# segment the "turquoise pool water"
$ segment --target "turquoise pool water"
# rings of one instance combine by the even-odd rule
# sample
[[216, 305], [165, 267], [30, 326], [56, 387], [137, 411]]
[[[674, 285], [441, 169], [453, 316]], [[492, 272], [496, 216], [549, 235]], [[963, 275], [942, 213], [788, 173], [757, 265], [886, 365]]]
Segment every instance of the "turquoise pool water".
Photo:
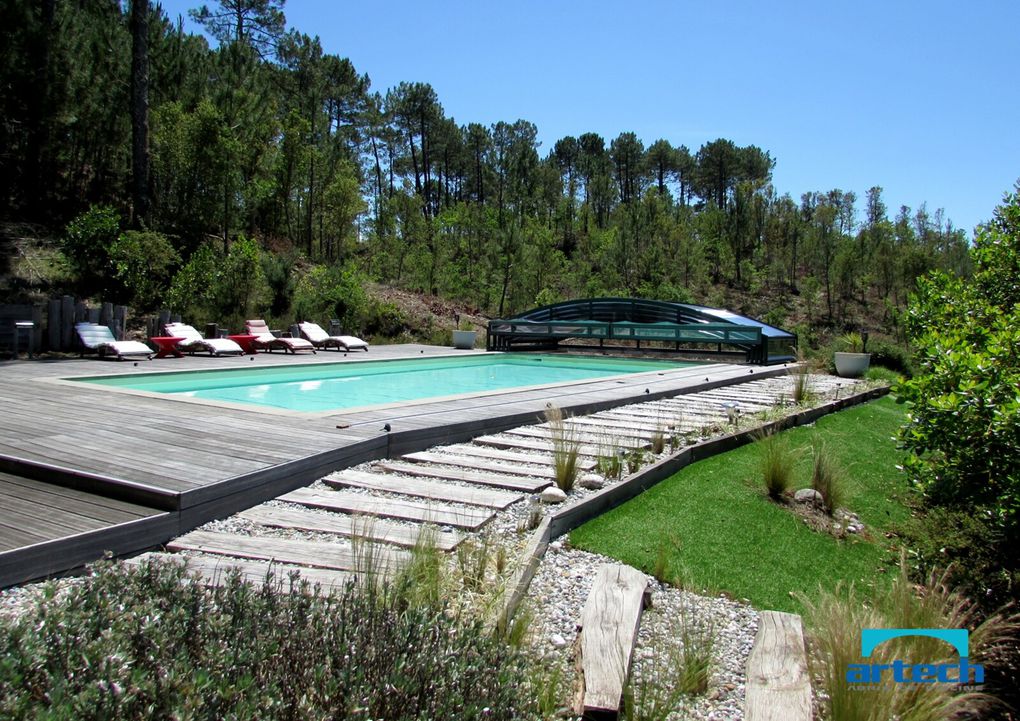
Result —
[[74, 379], [86, 383], [215, 401], [248, 404], [305, 412], [326, 411], [547, 384], [561, 383], [643, 372], [669, 370], [694, 364], [658, 361], [523, 354], [496, 354], [461, 357], [335, 363], [170, 373], [154, 373]]

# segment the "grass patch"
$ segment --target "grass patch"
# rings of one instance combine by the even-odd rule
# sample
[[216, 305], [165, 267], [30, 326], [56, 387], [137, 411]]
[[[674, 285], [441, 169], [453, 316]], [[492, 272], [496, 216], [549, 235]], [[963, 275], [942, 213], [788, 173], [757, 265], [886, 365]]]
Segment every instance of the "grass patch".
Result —
[[[847, 486], [846, 507], [857, 513], [870, 532], [871, 538], [850, 537], [843, 541], [811, 530], [792, 512], [768, 501], [760, 480], [760, 454], [754, 443], [694, 464], [631, 501], [575, 530], [570, 536], [572, 545], [619, 559], [638, 568], [651, 569], [662, 563], [659, 539], [671, 535], [680, 541], [670, 547], [669, 567], [684, 569], [686, 585], [748, 599], [757, 607], [803, 613], [804, 605], [791, 593], [818, 594], [820, 584], [831, 591], [841, 579], [867, 589], [896, 559], [882, 533], [908, 520], [909, 512], [905, 503], [911, 492], [897, 467], [904, 455], [896, 449], [892, 437], [905, 418], [905, 409], [888, 397], [822, 418], [815, 426], [784, 432], [791, 448], [810, 448], [813, 442], [824, 442], [852, 482]], [[811, 453], [800, 453], [794, 471], [797, 487], [809, 487], [813, 468]]]

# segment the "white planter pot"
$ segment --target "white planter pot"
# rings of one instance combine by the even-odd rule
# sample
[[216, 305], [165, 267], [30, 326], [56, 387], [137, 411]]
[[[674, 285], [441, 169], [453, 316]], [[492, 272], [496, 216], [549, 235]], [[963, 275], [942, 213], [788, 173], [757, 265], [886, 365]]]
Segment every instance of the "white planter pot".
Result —
[[861, 353], [835, 352], [834, 358], [837, 374], [842, 377], [855, 378], [863, 376], [870, 366], [870, 353]]
[[470, 330], [466, 331], [462, 330], [455, 330], [452, 332], [453, 338], [453, 346], [457, 349], [470, 349], [474, 348], [476, 339], [476, 331]]

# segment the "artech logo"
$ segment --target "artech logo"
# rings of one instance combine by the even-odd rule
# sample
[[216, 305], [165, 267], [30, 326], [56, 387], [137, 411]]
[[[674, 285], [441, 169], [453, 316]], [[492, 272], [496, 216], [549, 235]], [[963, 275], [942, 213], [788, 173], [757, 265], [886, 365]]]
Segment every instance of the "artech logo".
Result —
[[901, 637], [929, 637], [939, 639], [954, 647], [959, 657], [959, 663], [923, 663], [913, 664], [898, 660], [883, 664], [874, 663], [848, 664], [845, 681], [855, 684], [876, 684], [888, 679], [896, 683], [916, 684], [945, 683], [970, 685], [984, 683], [984, 669], [982, 665], [969, 663], [969, 632], [965, 629], [863, 629], [861, 635], [861, 657], [869, 658], [877, 646], [889, 640]]

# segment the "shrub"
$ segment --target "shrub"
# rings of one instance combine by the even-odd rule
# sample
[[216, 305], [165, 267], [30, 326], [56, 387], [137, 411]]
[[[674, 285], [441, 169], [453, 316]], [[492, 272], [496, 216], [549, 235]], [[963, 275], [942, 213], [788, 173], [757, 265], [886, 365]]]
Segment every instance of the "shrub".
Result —
[[909, 377], [913, 376], [914, 370], [912, 356], [912, 351], [907, 347], [899, 345], [891, 341], [879, 339], [869, 341], [867, 349], [871, 356], [871, 365], [883, 367]]
[[113, 207], [96, 205], [74, 219], [67, 225], [61, 245], [63, 253], [68, 260], [72, 271], [77, 278], [80, 291], [86, 296], [108, 290], [114, 274], [114, 267], [111, 261], [110, 252], [119, 235], [120, 229], [120, 216]]
[[368, 302], [363, 286], [365, 281], [363, 276], [351, 263], [341, 266], [315, 266], [303, 275], [298, 283], [294, 298], [294, 310], [298, 320], [309, 320], [320, 323], [333, 319], [338, 319], [345, 333], [357, 334], [362, 332], [364, 317]]
[[122, 300], [139, 310], [154, 310], [161, 304], [180, 261], [179, 255], [164, 235], [149, 231], [125, 231], [110, 247], [110, 256], [114, 276], [123, 289]]
[[166, 296], [166, 301], [172, 311], [179, 314], [192, 325], [213, 320], [216, 289], [220, 272], [221, 258], [211, 246], [203, 245], [194, 252], [186, 263], [175, 275]]
[[468, 621], [434, 605], [412, 605], [390, 587], [350, 584], [328, 597], [304, 585], [269, 578], [262, 586], [244, 583], [234, 574], [221, 588], [209, 589], [196, 582], [185, 583], [181, 566], [154, 562], [132, 570], [106, 565], [54, 597], [52, 590], [19, 620], [0, 620], [0, 718], [246, 718], [257, 719], [344, 718], [428, 719], [534, 718], [536, 711], [528, 661], [520, 651], [497, 639], [478, 622]]

